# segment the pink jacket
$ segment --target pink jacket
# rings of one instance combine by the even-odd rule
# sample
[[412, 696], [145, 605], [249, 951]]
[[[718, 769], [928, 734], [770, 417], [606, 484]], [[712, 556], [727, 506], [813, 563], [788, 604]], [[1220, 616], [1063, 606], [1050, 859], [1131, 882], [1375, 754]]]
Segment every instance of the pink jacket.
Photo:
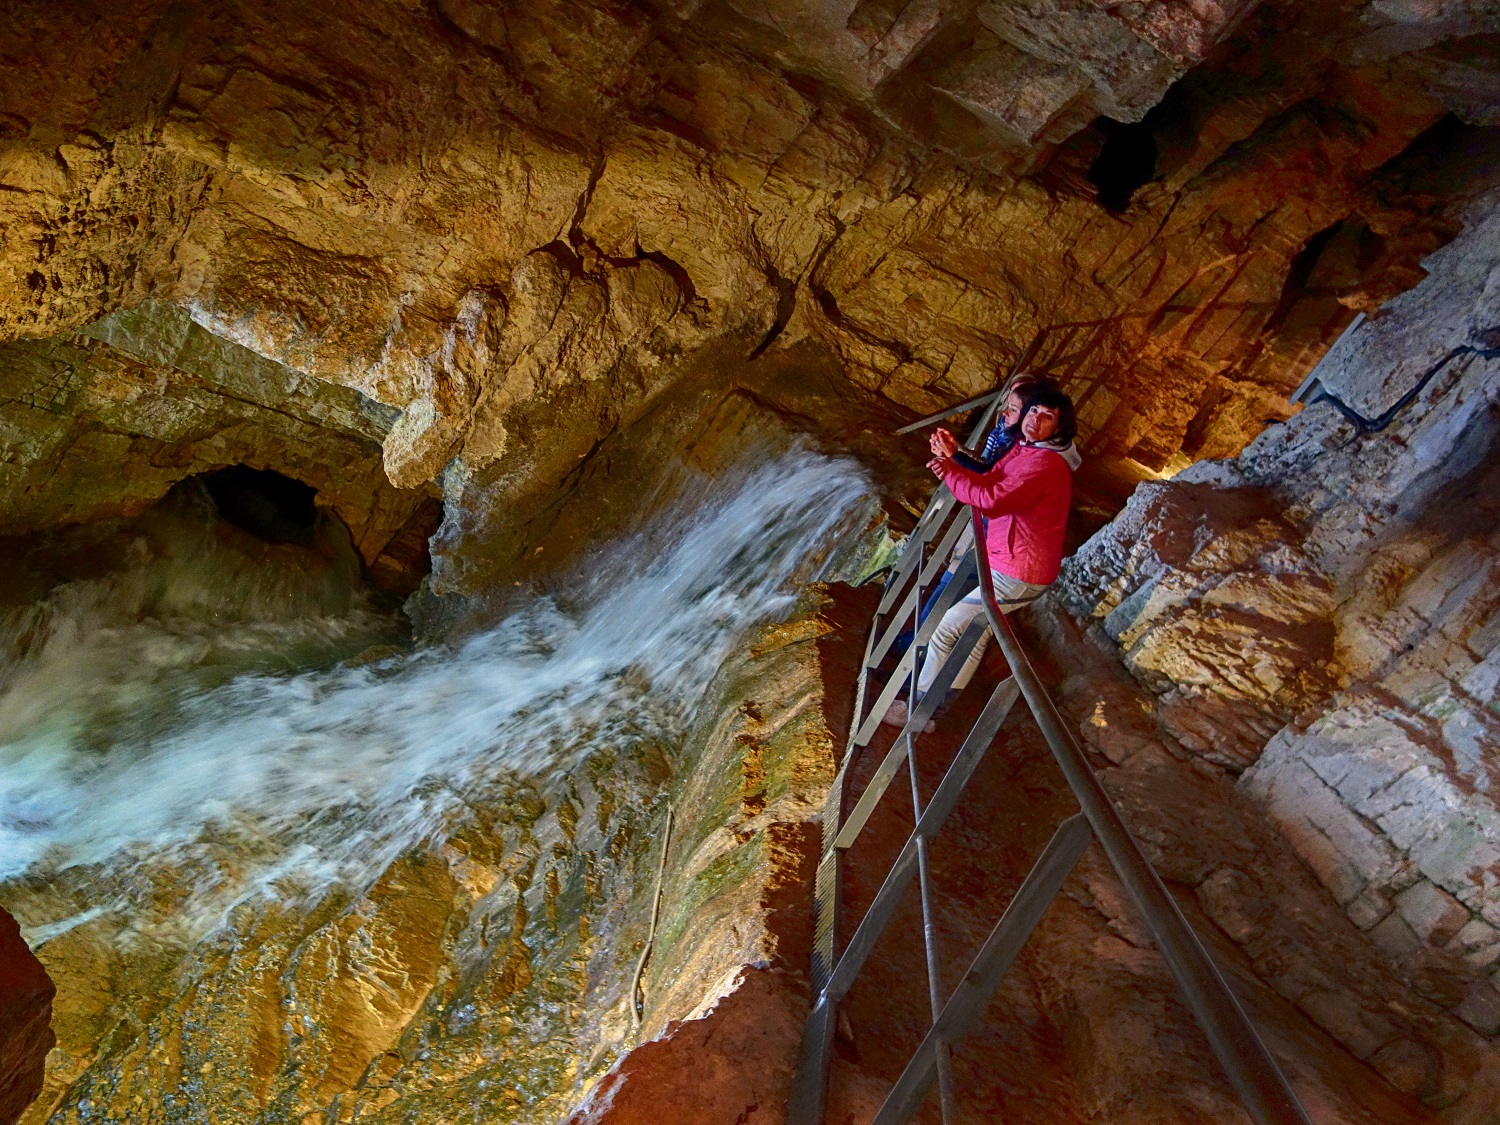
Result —
[[1017, 443], [988, 473], [978, 474], [949, 461], [941, 477], [961, 503], [971, 505], [989, 520], [986, 539], [992, 570], [1032, 584], [1045, 585], [1054, 581], [1060, 571], [1065, 530], [1071, 499], [1071, 472], [1063, 456], [1052, 450]]

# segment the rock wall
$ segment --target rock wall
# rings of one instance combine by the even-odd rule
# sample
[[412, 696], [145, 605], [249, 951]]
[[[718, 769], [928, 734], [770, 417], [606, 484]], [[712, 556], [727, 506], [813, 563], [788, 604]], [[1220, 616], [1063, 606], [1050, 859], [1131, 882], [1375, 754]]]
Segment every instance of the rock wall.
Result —
[[397, 490], [385, 479], [380, 446], [397, 413], [343, 387], [309, 378], [205, 331], [177, 307], [148, 300], [129, 312], [115, 312], [74, 334], [45, 341], [15, 341], [0, 347], [0, 537], [23, 537], [50, 527], [136, 515], [186, 476], [236, 464], [275, 470], [318, 489], [319, 502], [351, 529], [356, 547], [373, 577], [397, 588], [413, 588], [426, 569], [422, 542], [436, 529], [436, 489]]
[[[1280, 992], [1404, 1091], [1445, 1105], [1478, 1104], [1486, 1047], [1449, 1039], [1500, 1032], [1500, 999], [1485, 980], [1496, 938], [1486, 740], [1492, 739], [1489, 588], [1469, 572], [1498, 547], [1485, 519], [1487, 431], [1495, 340], [1473, 182], [1493, 143], [1497, 24], [1484, 6], [1285, 2], [1084, 6], [1046, 2], [792, 3], [390, 0], [353, 7], [173, 0], [12, 4], [0, 18], [0, 483], [0, 534], [135, 512], [190, 474], [239, 461], [306, 480], [349, 527], [371, 573], [410, 577], [444, 500], [432, 584], [413, 612], [497, 604], [665, 501], [663, 451], [712, 467], [725, 452], [700, 431], [783, 424], [888, 464], [907, 459], [868, 432], [982, 391], [1019, 362], [1063, 379], [1078, 401], [1090, 463], [1129, 460], [1131, 479], [1241, 452], [1356, 313], [1383, 310], [1318, 371], [1330, 395], [1223, 466], [1149, 486], [1071, 571], [1068, 598], [1121, 643], [1170, 747], [1238, 772], [1370, 940], [1443, 1014], [1369, 1027], [1372, 988], [1351, 1017], [1332, 986], [1272, 972]], [[7, 891], [63, 985], [59, 1051], [34, 1120], [136, 1114], [387, 1119], [436, 1114], [522, 1120], [565, 1114], [625, 1048], [706, 1010], [742, 977], [762, 1016], [791, 1027], [797, 990], [764, 983], [777, 966], [779, 896], [805, 866], [803, 822], [818, 802], [828, 767], [804, 618], [725, 677], [682, 763], [646, 747], [545, 790], [521, 777], [470, 825], [400, 859], [366, 892], [307, 917], [247, 911], [205, 952], [174, 934], [184, 883], [145, 876], [110, 891], [146, 909], [150, 925], [89, 915], [99, 888], [66, 883]], [[668, 792], [685, 805], [637, 1034], [622, 970], [641, 944], [652, 842]], [[617, 1069], [587, 1113], [639, 1114], [641, 1056]], [[726, 1114], [776, 1094], [756, 1083], [724, 1094]], [[1200, 871], [1207, 910], [1231, 918], [1214, 890], [1236, 876]], [[659, 1053], [686, 1052], [707, 1026], [676, 1028]], [[893, 469], [889, 494], [911, 500], [913, 477]], [[1251, 933], [1266, 961], [1277, 943], [1270, 928]]]
[[[833, 774], [833, 745], [823, 717], [823, 660], [816, 642], [840, 623], [824, 619], [822, 595], [810, 589], [782, 622], [759, 629], [725, 662], [687, 719], [656, 725], [647, 672], [622, 672], [634, 695], [594, 731], [586, 755], [553, 768], [526, 769], [563, 749], [510, 745], [514, 726], [485, 731], [497, 744], [471, 752], [486, 764], [484, 781], [362, 884], [323, 895], [253, 894], [218, 916], [212, 888], [256, 860], [260, 846], [208, 827], [189, 850], [70, 865], [5, 881], [0, 890], [58, 985], [57, 1040], [41, 1096], [23, 1120], [29, 1123], [139, 1119], [282, 1122], [288, 1119], [518, 1121], [563, 1120], [633, 1048], [660, 1038], [674, 1052], [728, 1021], [765, 1049], [756, 1102], [777, 1093], [791, 1066], [804, 1006], [815, 817]], [[731, 402], [686, 435], [697, 473], [763, 449], [768, 435], [779, 432], [782, 452], [794, 441], [771, 412]], [[643, 1062], [618, 1067], [594, 1108], [638, 1100]], [[833, 576], [858, 573], [874, 536], [864, 526], [826, 560]], [[650, 942], [658, 868], [665, 847], [659, 916]], [[354, 664], [390, 658], [388, 645], [359, 657]], [[750, 1035], [764, 1017], [773, 1017], [776, 1034]], [[644, 965], [636, 1013], [635, 966]]]
[[42, 1089], [46, 1056], [56, 1041], [51, 1026], [51, 1005], [55, 989], [44, 968], [22, 939], [16, 921], [8, 914], [0, 910], [0, 1123], [13, 1125]]
[[[1116, 649], [1101, 632], [1088, 637], [1065, 614], [1031, 617], [1051, 661], [1058, 704], [1077, 725], [1100, 778], [1120, 808], [1132, 833], [1219, 964], [1314, 1121], [1483, 1121], [1500, 1090], [1500, 1056], [1490, 1039], [1465, 1022], [1459, 1001], [1484, 976], [1441, 953], [1404, 962], [1391, 960], [1319, 881], [1320, 867], [1306, 862], [1304, 835], [1291, 831], [1240, 778], [1239, 767], [1219, 766], [1162, 731], [1160, 703], [1115, 660]], [[1202, 1040], [1138, 917], [1105, 864], [1086, 860], [1081, 879], [1063, 894], [1079, 906], [1050, 924], [1055, 937], [1039, 971], [1053, 1020], [1068, 1030], [1068, 1052], [1082, 1076], [1078, 1094], [1121, 1120], [1230, 1120], [1242, 1111], [1204, 1050]], [[1027, 767], [1036, 774], [1054, 774], [1044, 747], [1034, 736]], [[1213, 1110], [1191, 1103], [1203, 1086], [1218, 1087]], [[1183, 1078], [1165, 1085], [1159, 1083], [1163, 1058], [1182, 1058], [1168, 1071]], [[1058, 795], [1059, 815], [1071, 808], [1064, 793]], [[1090, 937], [1107, 926], [1108, 938]]]
[[[15, 6], [0, 28], [12, 76], [0, 94], [1, 336], [50, 337], [151, 297], [187, 310], [200, 325], [296, 372], [357, 389], [402, 413], [383, 441], [386, 472], [402, 488], [442, 476], [452, 510], [482, 492], [501, 535], [526, 544], [526, 527], [602, 440], [644, 418], [665, 390], [773, 350], [810, 347], [856, 387], [906, 408], [927, 409], [982, 390], [1020, 358], [1069, 380], [1095, 455], [1129, 457], [1150, 469], [1237, 452], [1351, 317], [1418, 279], [1417, 260], [1453, 234], [1440, 206], [1462, 178], [1448, 136], [1491, 120], [1492, 18], [1480, 9], [1420, 11], [1381, 4], [1161, 4], [1096, 12], [1052, 3], [599, 4], [381, 3], [337, 19], [292, 1], [266, 6], [122, 0], [105, 12], [86, 2]], [[457, 571], [437, 585], [472, 591]]]
[[1424, 262], [1431, 275], [1341, 341], [1314, 373], [1302, 412], [1256, 439], [1236, 461], [1206, 462], [1138, 492], [1118, 521], [1094, 538], [1069, 565], [1062, 598], [1069, 609], [1117, 642], [1127, 668], [1151, 691], [1156, 734], [1177, 751], [1243, 772], [1237, 789], [1262, 808], [1382, 959], [1415, 991], [1494, 1044], [1500, 1034], [1500, 994], [1491, 975], [1500, 956], [1500, 813], [1492, 793], [1500, 726], [1500, 562], [1500, 505], [1500, 361], [1496, 296], [1500, 267], [1500, 192], [1479, 189], [1460, 215], [1464, 234]]
[[[720, 1007], [748, 1007], [752, 1026], [766, 1013], [785, 1013], [768, 1038], [767, 1061], [788, 1077], [805, 1003], [805, 942], [777, 951], [810, 924], [809, 886], [801, 877], [817, 841], [807, 826], [832, 775], [832, 748], [820, 717], [817, 606], [770, 632], [718, 682], [686, 746], [624, 745], [557, 783], [516, 775], [474, 808], [475, 818], [427, 847], [415, 847], [360, 896], [326, 902], [310, 914], [271, 906], [241, 909], [210, 941], [194, 946], [173, 940], [179, 872], [153, 872], [156, 900], [129, 917], [107, 911], [52, 933], [46, 923], [98, 896], [88, 877], [59, 879], [50, 887], [7, 886], [5, 902], [33, 931], [39, 955], [58, 984], [57, 1038], [41, 1097], [23, 1121], [79, 1122], [173, 1116], [189, 1106], [192, 1121], [286, 1121], [327, 1114], [343, 1121], [389, 1122], [436, 1119], [531, 1122], [563, 1119], [615, 1062], [634, 1048]], [[633, 1019], [631, 987], [646, 941], [668, 802], [676, 807], [658, 930], [643, 979], [643, 1020]]]

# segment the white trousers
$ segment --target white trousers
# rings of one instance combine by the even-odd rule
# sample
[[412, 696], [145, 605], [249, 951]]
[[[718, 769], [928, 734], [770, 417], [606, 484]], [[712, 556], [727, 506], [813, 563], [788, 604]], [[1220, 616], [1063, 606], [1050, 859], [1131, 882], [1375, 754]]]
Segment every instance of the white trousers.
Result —
[[[946, 612], [933, 634], [918, 679], [918, 696], [925, 695], [932, 685], [951, 652], [972, 620], [984, 611], [980, 591], [976, 588]], [[992, 571], [992, 576], [996, 601], [1002, 613], [1008, 614], [1033, 600], [1046, 590], [1048, 586], [1029, 583]], [[986, 629], [962, 667], [953, 684], [953, 691], [967, 686], [978, 667], [991, 639], [991, 631]]]

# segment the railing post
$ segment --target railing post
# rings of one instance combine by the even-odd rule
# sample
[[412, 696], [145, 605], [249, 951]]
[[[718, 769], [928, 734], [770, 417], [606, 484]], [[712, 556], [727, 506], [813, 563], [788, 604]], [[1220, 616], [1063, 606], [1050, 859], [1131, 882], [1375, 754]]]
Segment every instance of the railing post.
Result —
[[[921, 518], [887, 587], [867, 641], [848, 746], [824, 814], [824, 853], [819, 866], [814, 964], [816, 995], [788, 1110], [791, 1125], [822, 1125], [836, 1006], [858, 972], [914, 870], [920, 877], [933, 1028], [880, 1112], [880, 1123], [902, 1121], [915, 1109], [935, 1071], [939, 1081], [945, 1123], [957, 1112], [946, 1058], [949, 1044], [962, 1038], [1091, 835], [1097, 839], [1156, 942], [1183, 995], [1249, 1113], [1259, 1125], [1309, 1125], [1308, 1118], [1225, 981], [1130, 834], [996, 604], [982, 522], [971, 512], [975, 549], [963, 566], [976, 564], [985, 617], [971, 622], [923, 704], [916, 703], [916, 648], [932, 628], [919, 629], [923, 589], [957, 536], [938, 534], [959, 505], [944, 487]], [[992, 740], [1017, 690], [1023, 695], [1087, 821], [1089, 833], [1079, 835], [1078, 817], [1064, 823], [953, 996], [942, 1006], [934, 899], [927, 869], [927, 846], [961, 792], [985, 744]], [[923, 809], [914, 750], [915, 737], [984, 627], [986, 620], [1010, 664], [1015, 684], [999, 686], [927, 809]], [[842, 957], [835, 957], [840, 845], [847, 847], [904, 759], [910, 772], [916, 829]], [[913, 589], [894, 617], [912, 613], [915, 639], [892, 681], [875, 699], [875, 711], [889, 703], [902, 678], [909, 678], [909, 720], [847, 821], [843, 815], [848, 767], [880, 718], [864, 709], [869, 699], [868, 671], [885, 653], [897, 629], [881, 630], [881, 620], [913, 577]], [[976, 425], [971, 443], [982, 436], [1002, 398], [996, 392]], [[1044, 333], [1033, 340], [1017, 371], [1037, 348]], [[930, 564], [925, 557], [928, 543], [938, 546]]]
[[[933, 1025], [931, 1035], [937, 1036], [937, 1025], [946, 1002], [942, 987], [936, 918], [928, 856], [929, 842], [926, 835], [914, 829], [916, 848], [930, 1012]], [[939, 1037], [935, 1037], [933, 1047], [939, 1090], [941, 1115], [944, 1125], [950, 1125], [956, 1118], [956, 1103], [948, 1045]], [[915, 752], [917, 736], [916, 730], [907, 729], [907, 765], [911, 784], [914, 824], [920, 826], [924, 813]]]
[[1003, 615], [998, 612], [980, 514], [973, 512], [980, 585], [986, 615], [1011, 671], [1082, 810], [1178, 984], [1184, 998], [1249, 1113], [1259, 1125], [1311, 1125], [1308, 1118], [1277, 1065], [1214, 964], [1153, 869], [1139, 849], [1085, 757], [1073, 733], [1064, 722]]

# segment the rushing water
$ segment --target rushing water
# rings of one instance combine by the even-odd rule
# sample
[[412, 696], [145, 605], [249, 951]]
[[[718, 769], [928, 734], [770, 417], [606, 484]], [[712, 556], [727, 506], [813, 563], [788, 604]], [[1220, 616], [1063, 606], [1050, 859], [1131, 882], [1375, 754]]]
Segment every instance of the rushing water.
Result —
[[[202, 926], [253, 895], [314, 896], [335, 885], [364, 887], [404, 849], [433, 838], [506, 774], [550, 776], [569, 770], [600, 741], [636, 737], [680, 738], [697, 700], [745, 630], [785, 613], [805, 583], [819, 578], [835, 538], [869, 515], [869, 483], [854, 463], [798, 449], [733, 480], [701, 481], [689, 509], [669, 513], [629, 539], [600, 549], [562, 593], [525, 599], [491, 629], [415, 651], [392, 651], [394, 624], [341, 579], [338, 559], [310, 577], [294, 578], [273, 558], [252, 563], [208, 534], [212, 513], [176, 513], [115, 570], [55, 587], [42, 600], [0, 621], [0, 881], [92, 866], [99, 871], [164, 864], [190, 877]], [[35, 941], [70, 924], [58, 918]], [[103, 901], [90, 912], [128, 907]]]

